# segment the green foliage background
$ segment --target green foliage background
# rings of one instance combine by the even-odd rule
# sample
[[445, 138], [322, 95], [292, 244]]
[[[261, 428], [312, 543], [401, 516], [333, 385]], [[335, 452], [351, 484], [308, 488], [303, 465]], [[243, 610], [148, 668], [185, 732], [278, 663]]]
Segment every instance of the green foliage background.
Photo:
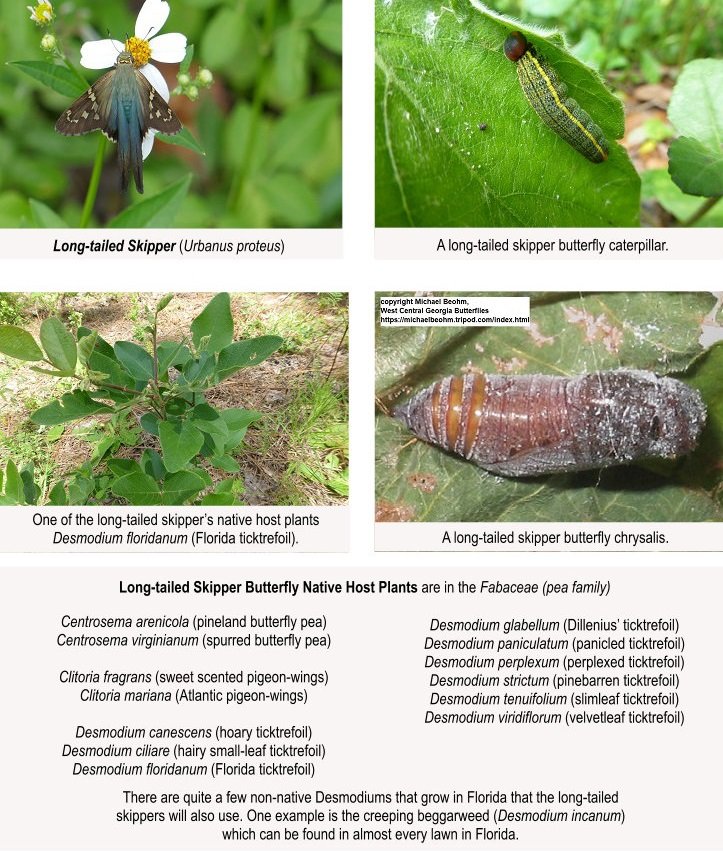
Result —
[[[376, 468], [377, 514], [380, 520], [449, 521], [682, 521], [723, 520], [723, 342], [704, 351], [700, 342], [701, 324], [717, 301], [706, 293], [531, 293], [531, 317], [537, 333], [514, 327], [448, 328], [438, 327], [378, 328], [376, 354], [376, 394], [381, 403], [376, 422]], [[685, 458], [568, 474], [513, 479], [496, 476], [459, 457], [416, 439], [401, 423], [387, 414], [395, 405], [446, 375], [459, 374], [468, 365], [488, 374], [508, 370], [513, 374], [542, 373], [567, 376], [621, 367], [646, 369], [661, 375], [674, 374], [700, 389], [708, 410], [708, 420], [697, 450]], [[601, 333], [591, 332], [583, 322], [583, 312], [599, 325]]]
[[[341, 0], [170, 0], [171, 12], [162, 32], [183, 32], [195, 49], [192, 73], [200, 66], [212, 71], [215, 83], [194, 102], [172, 95], [171, 104], [205, 150], [205, 156], [157, 141], [144, 166], [147, 199], [164, 191], [171, 193], [162, 207], [169, 215], [147, 223], [157, 226], [200, 227], [337, 227], [341, 221]], [[70, 99], [44, 87], [5, 63], [45, 58], [39, 46], [43, 30], [30, 21], [25, 2], [0, 0], [0, 227], [53, 226], [53, 211], [71, 225], [77, 225], [100, 134], [67, 139], [54, 132], [53, 124]], [[78, 68], [81, 42], [110, 35], [120, 39], [132, 32], [140, 2], [55, 3], [55, 30], [61, 37], [65, 52]], [[101, 226], [137, 198], [123, 199], [120, 193], [114, 145], [109, 146], [93, 223]], [[173, 90], [179, 66], [159, 64]], [[81, 69], [90, 82], [102, 73]]]

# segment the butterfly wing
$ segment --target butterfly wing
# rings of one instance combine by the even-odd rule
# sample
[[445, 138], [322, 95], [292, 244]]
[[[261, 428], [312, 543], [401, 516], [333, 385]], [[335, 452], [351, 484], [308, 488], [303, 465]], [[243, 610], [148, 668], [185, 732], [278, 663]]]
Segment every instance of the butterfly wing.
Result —
[[170, 135], [178, 133], [182, 128], [182, 124], [168, 104], [141, 72], [135, 71], [142, 100], [145, 106], [146, 132], [150, 129]]
[[56, 131], [64, 135], [81, 135], [99, 129], [105, 131], [114, 69], [101, 77], [65, 110], [58, 119], [55, 125]]
[[118, 144], [118, 157], [121, 176], [121, 188], [125, 191], [132, 171], [138, 192], [143, 193], [142, 152], [142, 143], [150, 129], [172, 135], [182, 130], [182, 124], [163, 98], [142, 73], [133, 67], [130, 54], [121, 53], [114, 69], [102, 76], [60, 116], [55, 125], [57, 131], [65, 135], [79, 135], [99, 129], [111, 140]]

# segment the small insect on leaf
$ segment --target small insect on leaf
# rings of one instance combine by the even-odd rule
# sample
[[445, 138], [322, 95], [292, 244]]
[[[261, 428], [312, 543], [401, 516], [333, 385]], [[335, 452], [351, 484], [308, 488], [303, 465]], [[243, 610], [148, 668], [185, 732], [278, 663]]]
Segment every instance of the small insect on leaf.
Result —
[[574, 99], [568, 96], [566, 86], [542, 55], [538, 53], [522, 33], [513, 30], [504, 42], [504, 52], [507, 58], [516, 63], [518, 78], [525, 96], [542, 121], [572, 147], [593, 163], [603, 163], [608, 157], [608, 144], [602, 131]]
[[394, 415], [419, 438], [462, 457], [497, 475], [519, 477], [597, 469], [653, 458], [674, 458], [693, 451], [705, 424], [706, 409], [699, 392], [680, 381], [641, 370], [622, 369], [568, 377], [532, 374], [519, 376], [472, 374], [443, 378], [395, 409]]

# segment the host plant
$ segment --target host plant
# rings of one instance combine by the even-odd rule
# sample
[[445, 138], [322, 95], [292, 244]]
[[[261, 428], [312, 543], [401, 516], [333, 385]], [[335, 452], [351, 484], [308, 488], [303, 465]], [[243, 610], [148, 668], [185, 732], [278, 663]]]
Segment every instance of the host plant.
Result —
[[[262, 417], [258, 412], [241, 408], [217, 409], [207, 403], [204, 393], [243, 368], [259, 364], [281, 347], [283, 338], [271, 335], [233, 342], [234, 328], [228, 292], [213, 297], [190, 325], [189, 333], [179, 342], [157, 340], [157, 317], [174, 296], [166, 294], [149, 313], [144, 328], [150, 342], [150, 351], [131, 341], [119, 341], [112, 346], [95, 331], [81, 325], [74, 337], [57, 317], [47, 318], [40, 326], [39, 342], [27, 331], [15, 325], [0, 325], [0, 352], [12, 358], [33, 363], [31, 369], [44, 374], [77, 382], [77, 387], [35, 411], [30, 418], [37, 425], [51, 428], [73, 421], [105, 413], [118, 428], [133, 421], [156, 440], [157, 448], [145, 449], [139, 461], [111, 455], [124, 441], [108, 440], [105, 453], [96, 450], [91, 463], [77, 469], [70, 484], [56, 483], [48, 492], [48, 500], [52, 505], [79, 504], [112, 493], [118, 500], [134, 505], [177, 505], [191, 501], [213, 484], [210, 475], [200, 466], [201, 458], [219, 470], [232, 473], [241, 469], [231, 453], [242, 443], [248, 426]], [[0, 483], [0, 504], [36, 503], [41, 497], [41, 490], [33, 481], [33, 471], [20, 471], [10, 462]], [[203, 497], [203, 504], [227, 505], [236, 503], [231, 480], [223, 481]]]

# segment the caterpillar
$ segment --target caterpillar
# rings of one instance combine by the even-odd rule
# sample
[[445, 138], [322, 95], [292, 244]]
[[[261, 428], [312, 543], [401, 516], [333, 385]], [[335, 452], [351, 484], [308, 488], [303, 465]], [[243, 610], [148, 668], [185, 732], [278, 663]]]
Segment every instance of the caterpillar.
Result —
[[471, 374], [443, 378], [415, 395], [408, 402], [395, 408], [392, 414], [421, 439], [471, 461], [490, 472], [511, 478], [597, 469], [652, 458], [674, 458], [694, 450], [706, 420], [706, 408], [698, 391], [675, 379], [640, 370], [620, 369], [568, 377], [533, 374], [520, 376]]
[[516, 63], [518, 78], [525, 96], [542, 121], [577, 151], [594, 163], [601, 163], [608, 158], [608, 144], [602, 131], [576, 101], [567, 95], [567, 88], [553, 69], [519, 31], [513, 31], [505, 40], [503, 49], [507, 58]]

